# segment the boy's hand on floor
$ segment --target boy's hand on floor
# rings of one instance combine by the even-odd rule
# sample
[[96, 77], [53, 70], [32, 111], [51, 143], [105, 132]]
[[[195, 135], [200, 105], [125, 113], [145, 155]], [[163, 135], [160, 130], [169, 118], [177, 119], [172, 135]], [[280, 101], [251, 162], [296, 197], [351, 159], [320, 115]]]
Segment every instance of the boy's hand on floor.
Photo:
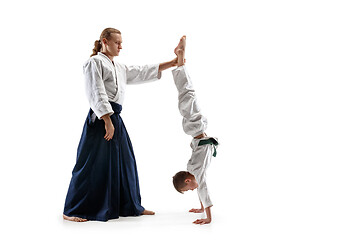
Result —
[[211, 221], [211, 219], [208, 218], [204, 219], [198, 219], [192, 223], [197, 224], [203, 225], [204, 224], [209, 224]]
[[203, 213], [204, 211], [204, 209], [196, 209], [192, 208], [194, 209], [189, 210], [189, 212], [198, 213]]

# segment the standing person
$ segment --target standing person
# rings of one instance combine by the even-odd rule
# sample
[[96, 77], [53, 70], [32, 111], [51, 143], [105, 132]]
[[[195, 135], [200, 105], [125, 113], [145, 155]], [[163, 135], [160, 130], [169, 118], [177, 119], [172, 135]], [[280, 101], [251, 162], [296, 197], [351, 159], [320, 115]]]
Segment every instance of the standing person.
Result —
[[86, 94], [90, 104], [90, 110], [86, 119], [77, 152], [77, 158], [65, 202], [63, 217], [66, 220], [81, 222], [91, 220], [105, 221], [123, 216], [153, 215], [155, 213], [144, 208], [141, 204], [141, 199], [136, 162], [131, 142], [121, 117], [119, 115], [122, 109], [126, 84], [139, 84], [154, 81], [161, 78], [161, 71], [176, 65], [176, 59], [165, 63], [141, 66], [127, 66], [113, 61], [114, 57], [119, 55], [122, 45], [122, 36], [119, 30], [112, 28], [107, 28], [101, 33], [100, 40], [95, 41], [93, 53], [83, 67], [86, 84]]

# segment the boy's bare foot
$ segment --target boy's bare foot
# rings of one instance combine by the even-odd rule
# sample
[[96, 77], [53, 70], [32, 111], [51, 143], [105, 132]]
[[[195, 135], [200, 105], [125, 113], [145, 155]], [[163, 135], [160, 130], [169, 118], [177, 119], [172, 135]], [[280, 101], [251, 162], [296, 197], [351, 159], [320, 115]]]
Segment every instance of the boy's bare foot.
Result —
[[141, 215], [155, 215], [155, 212], [148, 210], [144, 210]]
[[177, 47], [174, 49], [174, 52], [177, 56], [177, 51], [180, 49], [185, 51], [186, 43], [186, 36], [184, 36], [186, 35], [182, 36]]
[[177, 51], [177, 57], [178, 55], [177, 61], [178, 59], [177, 64], [178, 68], [179, 66], [183, 66], [185, 64], [184, 51], [185, 50], [179, 49]]
[[180, 40], [178, 45], [174, 50], [175, 54], [176, 54], [178, 59], [177, 66], [181, 66], [185, 64], [185, 54], [186, 40], [186, 36], [184, 35]]
[[70, 221], [79, 222], [85, 222], [89, 220], [77, 217], [69, 217], [63, 214], [63, 219]]

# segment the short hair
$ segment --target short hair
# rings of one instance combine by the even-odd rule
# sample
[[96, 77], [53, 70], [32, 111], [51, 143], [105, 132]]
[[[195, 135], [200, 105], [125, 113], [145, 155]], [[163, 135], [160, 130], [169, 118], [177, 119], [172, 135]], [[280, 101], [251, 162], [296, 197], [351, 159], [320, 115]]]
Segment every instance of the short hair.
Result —
[[186, 178], [190, 176], [190, 173], [186, 171], [181, 171], [177, 173], [173, 176], [173, 184], [176, 190], [181, 193], [183, 194], [182, 190], [187, 184], [185, 182]]

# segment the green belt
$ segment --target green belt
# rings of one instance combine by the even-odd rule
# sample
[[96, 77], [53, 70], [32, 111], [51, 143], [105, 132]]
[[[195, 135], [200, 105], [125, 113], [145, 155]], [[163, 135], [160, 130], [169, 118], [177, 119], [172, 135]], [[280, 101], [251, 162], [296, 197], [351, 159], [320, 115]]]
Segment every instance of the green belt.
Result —
[[217, 153], [215, 145], [216, 147], [218, 144], [218, 142], [213, 138], [208, 138], [210, 139], [200, 140], [198, 146], [200, 146], [208, 144], [214, 145], [214, 151], [213, 156], [216, 157]]

